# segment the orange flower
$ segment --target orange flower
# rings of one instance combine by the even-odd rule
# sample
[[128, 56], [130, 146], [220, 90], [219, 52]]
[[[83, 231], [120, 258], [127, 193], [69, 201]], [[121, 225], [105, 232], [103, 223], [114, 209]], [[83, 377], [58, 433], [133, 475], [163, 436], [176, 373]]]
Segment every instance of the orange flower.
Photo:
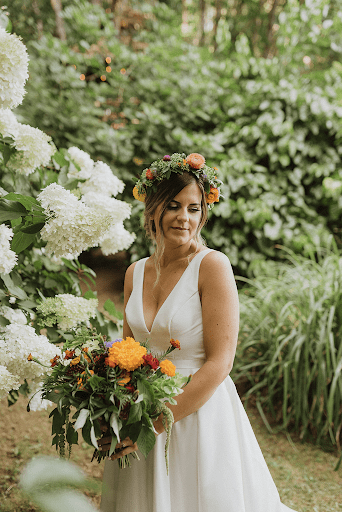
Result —
[[176, 348], [180, 349], [181, 347], [180, 348], [180, 344], [179, 340], [171, 339], [170, 342], [173, 347]]
[[128, 374], [118, 381], [118, 384], [121, 386], [123, 386], [128, 383], [131, 379], [130, 374]]
[[108, 357], [105, 359], [105, 363], [107, 366], [114, 367], [118, 364], [116, 362], [113, 357]]
[[187, 163], [186, 159], [183, 159], [183, 165], [185, 166]]
[[67, 349], [64, 354], [64, 358], [67, 359], [71, 359], [74, 355], [75, 351], [73, 350], [69, 350]]
[[201, 154], [195, 153], [191, 153], [193, 154], [188, 155], [186, 159], [186, 162], [194, 169], [201, 169], [205, 164], [205, 159]]
[[133, 195], [135, 199], [141, 202], [145, 202], [146, 196], [146, 194], [140, 194], [136, 185], [133, 189]]
[[175, 376], [176, 367], [175, 366], [171, 361], [167, 360], [164, 360], [160, 362], [160, 368], [161, 372], [171, 377]]
[[144, 362], [143, 356], [147, 353], [146, 347], [142, 346], [131, 337], [128, 337], [120, 342], [116, 342], [109, 349], [109, 359], [114, 359], [117, 363], [120, 368], [128, 371], [132, 371], [141, 366]]
[[28, 361], [32, 361], [33, 359], [33, 357], [31, 353], [30, 353], [27, 358]]
[[220, 194], [218, 189], [214, 187], [210, 186], [210, 191], [207, 195], [206, 193], [206, 202], [209, 204], [211, 204], [219, 201], [219, 194]]
[[[83, 374], [85, 377], [86, 373], [85, 370], [83, 373], [82, 371], [81, 377], [78, 378], [77, 385], [80, 390], [84, 389], [83, 382], [83, 377], [82, 379]], [[93, 370], [89, 370], [92, 376], [93, 374], [94, 376], [94, 372]], [[89, 379], [90, 377], [88, 376], [87, 378]]]
[[79, 356], [75, 358], [71, 361], [71, 363], [69, 364], [74, 365], [78, 365], [76, 364], [80, 363], [80, 356]]

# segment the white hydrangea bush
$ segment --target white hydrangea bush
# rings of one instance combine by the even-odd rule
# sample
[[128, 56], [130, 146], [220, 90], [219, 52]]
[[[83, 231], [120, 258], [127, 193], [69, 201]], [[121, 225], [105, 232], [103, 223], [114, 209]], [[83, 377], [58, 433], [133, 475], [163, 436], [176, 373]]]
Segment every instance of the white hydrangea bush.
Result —
[[[0, 336], [0, 365], [5, 366], [9, 372], [17, 378], [18, 382], [24, 382], [25, 379], [29, 381], [38, 382], [42, 381], [51, 364], [50, 362], [56, 355], [60, 356], [61, 352], [60, 348], [52, 344], [44, 334], [37, 335], [34, 328], [28, 325], [14, 324], [13, 323], [6, 326]], [[41, 364], [27, 360], [30, 354], [39, 360]]]
[[37, 311], [45, 317], [44, 319], [47, 326], [53, 326], [56, 322], [60, 329], [69, 330], [84, 322], [88, 322], [90, 318], [95, 318], [98, 304], [98, 299], [87, 299], [69, 294], [59, 294], [54, 297], [45, 299], [37, 308]]
[[20, 383], [17, 377], [10, 373], [6, 367], [6, 366], [0, 364], [0, 400], [7, 397], [8, 393], [13, 390], [18, 390], [20, 386]]
[[118, 222], [109, 229], [101, 243], [100, 246], [102, 253], [106, 256], [118, 253], [116, 252], [127, 250], [131, 246], [137, 236], [133, 233], [131, 233], [125, 229], [123, 222]]
[[15, 252], [11, 250], [10, 241], [13, 237], [13, 230], [5, 225], [0, 223], [0, 273], [8, 274], [12, 271], [15, 266], [17, 262], [17, 256]]
[[26, 48], [18, 36], [14, 34], [9, 34], [4, 28], [0, 27], [0, 108], [11, 109], [16, 107], [22, 103], [25, 92], [25, 84], [28, 77], [28, 64], [29, 60]]

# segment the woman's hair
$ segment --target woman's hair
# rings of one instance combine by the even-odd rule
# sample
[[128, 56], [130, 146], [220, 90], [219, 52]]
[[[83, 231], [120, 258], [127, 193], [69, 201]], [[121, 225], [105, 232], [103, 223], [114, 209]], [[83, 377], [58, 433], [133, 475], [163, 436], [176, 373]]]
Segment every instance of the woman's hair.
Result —
[[[172, 173], [169, 179], [165, 179], [159, 183], [156, 192], [147, 196], [145, 201], [144, 222], [144, 227], [147, 235], [153, 242], [155, 246], [154, 258], [157, 271], [157, 278], [156, 283], [158, 282], [160, 274], [160, 262], [165, 248], [163, 236], [162, 223], [164, 214], [168, 205], [183, 188], [192, 183], [196, 183], [200, 189], [202, 197], [201, 204], [201, 217], [194, 239], [196, 243], [206, 245], [201, 236], [201, 231], [207, 220], [208, 210], [203, 182], [201, 178], [196, 178], [192, 173], [184, 172], [181, 174]], [[161, 210], [159, 220], [160, 236], [157, 237], [156, 227], [153, 218], [157, 208], [161, 204]]]

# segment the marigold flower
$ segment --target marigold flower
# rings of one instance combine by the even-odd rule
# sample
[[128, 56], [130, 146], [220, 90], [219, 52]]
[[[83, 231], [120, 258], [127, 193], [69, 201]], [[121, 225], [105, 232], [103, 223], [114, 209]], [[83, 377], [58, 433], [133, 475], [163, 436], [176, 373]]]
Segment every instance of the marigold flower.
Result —
[[201, 169], [205, 164], [205, 159], [201, 154], [195, 153], [191, 153], [193, 154], [188, 155], [186, 159], [186, 162], [194, 169]]
[[175, 348], [181, 349], [179, 340], [176, 340], [172, 338], [170, 341], [170, 344]]
[[159, 360], [156, 358], [151, 354], [147, 354], [143, 356], [144, 364], [144, 365], [148, 365], [150, 366], [152, 370], [156, 370], [159, 366]]
[[67, 349], [64, 354], [64, 359], [72, 359], [74, 357], [75, 353], [75, 351], [73, 350], [69, 350]]
[[107, 366], [114, 367], [118, 364], [117, 363], [114, 358], [110, 357], [108, 357], [105, 359], [105, 363]]
[[129, 384], [128, 383], [131, 379], [130, 375], [129, 374], [127, 375], [118, 381], [118, 383], [120, 386], [124, 386], [125, 384]]
[[146, 194], [140, 194], [136, 185], [133, 189], [133, 195], [135, 199], [141, 202], [145, 202], [146, 196]]
[[144, 361], [143, 356], [147, 353], [146, 347], [142, 346], [131, 337], [128, 337], [120, 342], [115, 343], [109, 350], [109, 358], [114, 358], [120, 368], [128, 371], [132, 371], [142, 365]]
[[219, 200], [219, 194], [220, 194], [218, 189], [211, 186], [210, 188], [210, 192], [207, 194], [206, 195], [206, 202], [209, 204], [220, 201]]
[[72, 360], [70, 364], [72, 365], [76, 365], [80, 363], [80, 356], [75, 357], [73, 360]]
[[176, 368], [174, 364], [170, 361], [165, 359], [166, 360], [161, 361], [160, 364], [160, 368], [161, 372], [171, 377], [175, 376], [176, 370]]
[[33, 357], [31, 353], [30, 353], [27, 358], [28, 361], [32, 361], [33, 359]]
[[52, 359], [50, 359], [51, 367], [53, 367], [57, 365], [58, 364], [59, 356], [57, 355]]

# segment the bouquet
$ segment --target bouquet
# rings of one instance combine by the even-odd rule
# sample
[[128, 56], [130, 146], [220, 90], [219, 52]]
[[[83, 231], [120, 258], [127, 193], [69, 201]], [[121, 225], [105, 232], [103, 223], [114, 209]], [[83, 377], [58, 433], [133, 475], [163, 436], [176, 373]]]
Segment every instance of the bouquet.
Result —
[[[180, 346], [178, 340], [170, 339], [170, 347], [158, 358], [151, 354], [146, 344], [141, 344], [130, 338], [107, 341], [105, 337], [87, 328], [78, 329], [72, 340], [65, 342], [60, 355], [51, 360], [52, 371], [45, 379], [42, 388], [42, 397], [55, 403], [56, 407], [51, 413], [53, 442], [61, 457], [65, 457], [67, 444], [70, 457], [72, 445], [78, 443], [78, 429], [82, 429], [83, 440], [95, 448], [94, 456], [99, 462], [114, 453], [116, 444], [127, 437], [136, 442], [141, 453], [146, 457], [155, 444], [155, 433], [153, 421], [163, 412], [163, 424], [167, 434], [165, 449], [166, 466], [168, 467], [167, 455], [173, 420], [172, 412], [164, 403], [176, 404], [175, 398], [190, 379], [177, 373], [174, 364], [165, 358], [168, 354]], [[99, 450], [97, 440], [102, 436], [112, 435], [111, 449], [106, 452]], [[130, 466], [129, 455], [118, 459], [120, 467]], [[37, 359], [29, 356], [29, 360], [39, 363]], [[139, 458], [134, 451], [131, 456]]]

